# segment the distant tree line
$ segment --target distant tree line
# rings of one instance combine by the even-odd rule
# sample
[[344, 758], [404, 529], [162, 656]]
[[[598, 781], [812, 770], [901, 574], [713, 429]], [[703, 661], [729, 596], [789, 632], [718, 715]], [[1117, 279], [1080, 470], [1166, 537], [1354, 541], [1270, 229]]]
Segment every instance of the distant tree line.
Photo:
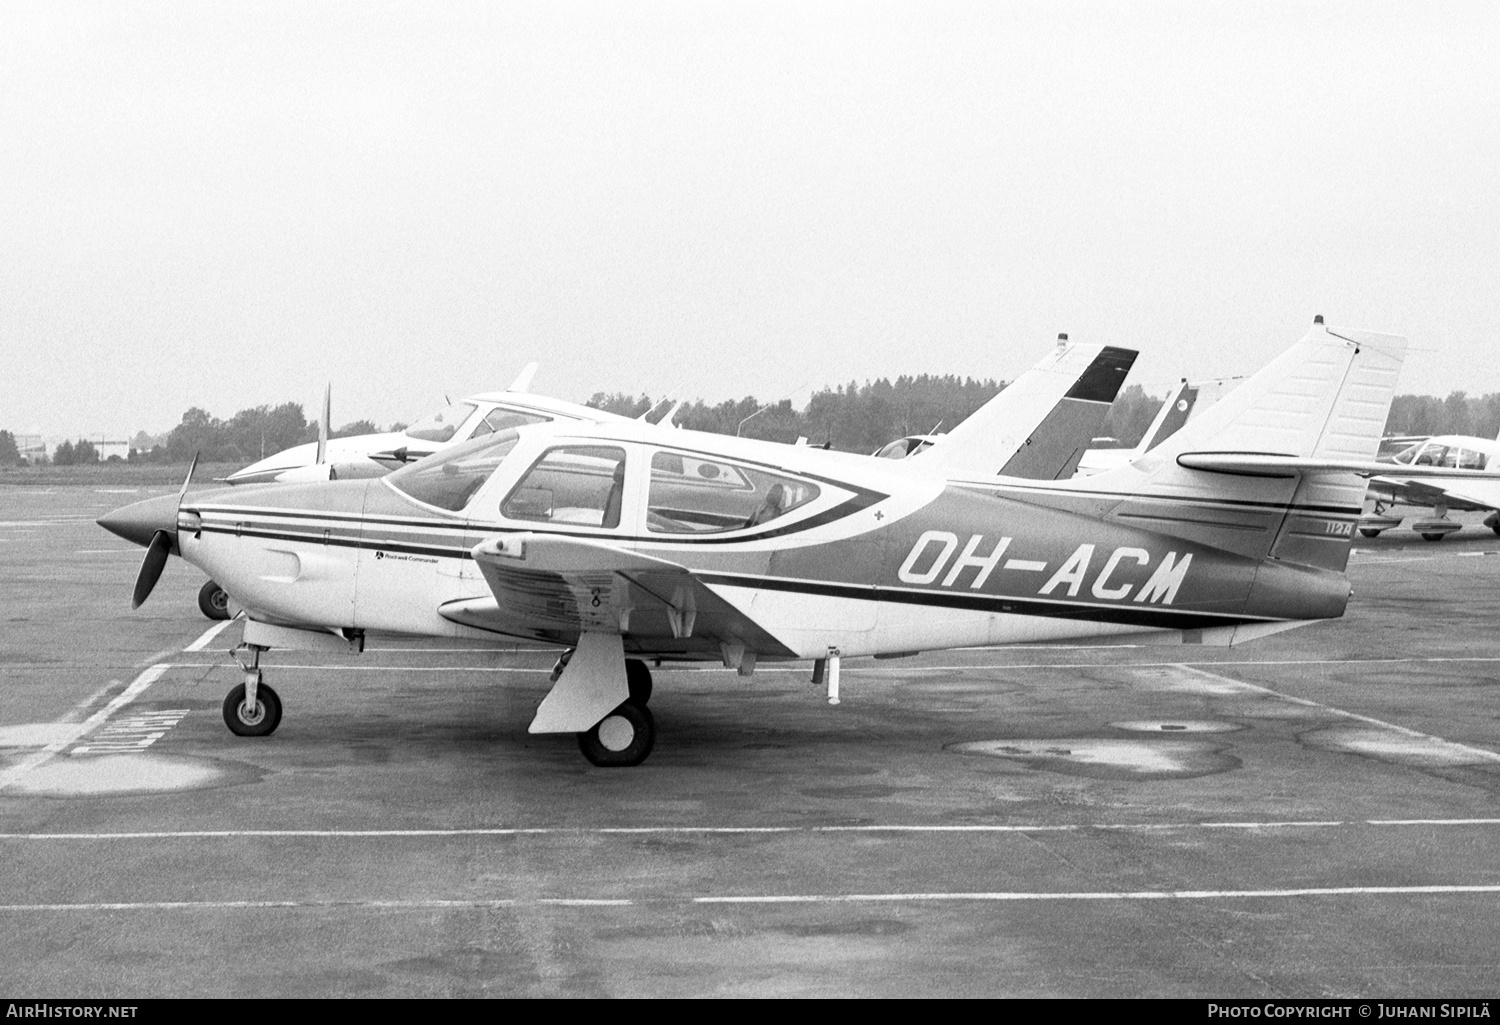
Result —
[[[833, 449], [869, 453], [897, 437], [948, 431], [1004, 388], [1006, 383], [947, 375], [918, 375], [840, 385], [814, 393], [804, 408], [796, 409], [790, 399], [763, 405], [754, 396], [712, 404], [699, 400], [681, 405], [674, 422], [688, 429], [785, 442], [804, 437], [817, 446], [828, 442]], [[245, 464], [296, 445], [317, 440], [317, 422], [309, 422], [300, 403], [247, 408], [222, 421], [197, 406], [187, 410], [179, 424], [162, 436], [137, 435], [129, 459], [134, 462], [187, 463], [197, 452], [203, 461]], [[1386, 425], [1385, 434], [1457, 434], [1494, 438], [1500, 431], [1500, 392], [1475, 398], [1457, 390], [1444, 399], [1415, 395], [1396, 395]], [[1130, 384], [1119, 394], [1100, 431], [1121, 447], [1131, 447], [1141, 438], [1164, 400]], [[660, 420], [671, 406], [671, 401], [600, 391], [587, 400], [592, 407], [634, 418], [654, 409], [649, 419]], [[81, 440], [57, 445], [50, 461], [60, 465], [98, 462], [99, 454], [92, 442]], [[22, 462], [14, 434], [0, 429], [0, 466]], [[380, 431], [370, 420], [359, 420], [332, 431], [332, 438]]]
[[[827, 443], [836, 450], [870, 453], [894, 439], [915, 434], [945, 433], [1005, 388], [1004, 382], [947, 376], [924, 375], [841, 385], [816, 392], [803, 410], [796, 410], [789, 399], [763, 406], [753, 396], [709, 405], [701, 401], [682, 405], [673, 422], [687, 429], [785, 442], [801, 437], [818, 446]], [[1139, 386], [1129, 386], [1117, 397], [1101, 431], [1124, 445], [1132, 445], [1142, 436], [1164, 400], [1146, 394]], [[642, 396], [600, 392], [588, 399], [587, 406], [635, 418], [651, 410], [650, 420], [663, 419], [673, 403]]]
[[1479, 397], [1469, 397], [1464, 391], [1454, 391], [1445, 399], [1414, 395], [1397, 395], [1394, 400], [1385, 428], [1386, 435], [1446, 435], [1451, 434], [1493, 438], [1500, 434], [1500, 392]]

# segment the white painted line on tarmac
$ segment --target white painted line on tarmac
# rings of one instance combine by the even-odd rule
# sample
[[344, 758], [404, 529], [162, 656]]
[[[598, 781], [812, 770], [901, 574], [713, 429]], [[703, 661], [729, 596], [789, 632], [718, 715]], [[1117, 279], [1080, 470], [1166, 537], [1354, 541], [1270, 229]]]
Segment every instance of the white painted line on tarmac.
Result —
[[606, 898], [538, 898], [387, 900], [378, 899], [100, 902], [0, 904], [0, 913], [53, 912], [279, 910], [397, 910], [513, 908], [523, 906], [612, 907], [689, 904], [740, 905], [971, 902], [1017, 902], [1266, 899], [1305, 897], [1500, 894], [1500, 885], [1446, 885], [1287, 888], [1283, 889], [1035, 892], [1021, 891], [929, 892], [853, 894], [785, 894], [678, 897], [667, 896], [638, 899]]
[[1408, 563], [1439, 560], [1447, 558], [1479, 557], [1500, 555], [1500, 551], [1484, 550], [1486, 551], [1453, 551], [1429, 555], [1407, 557], [1403, 558], [1372, 558], [1360, 561], [1362, 565], [1404, 564]]
[[[1203, 662], [1136, 662], [1018, 663], [887, 666], [878, 665], [845, 664], [844, 672], [895, 674], [988, 670], [1053, 670], [1203, 667], [1276, 667], [1344, 665], [1425, 664], [1485, 664], [1500, 663], [1500, 657], [1402, 657], [1392, 658], [1273, 660], [1246, 660]], [[543, 671], [545, 667], [452, 666], [373, 666], [365, 664], [278, 664], [273, 667], [278, 670], [286, 669], [367, 672], [516, 672], [533, 673]], [[715, 662], [704, 666], [668, 664], [654, 668], [653, 672], [734, 674]], [[756, 673], [791, 673], [807, 675], [811, 668], [802, 664], [772, 665], [757, 664]], [[389, 651], [393, 649], [369, 649], [367, 654], [377, 650]], [[201, 666], [210, 663], [180, 663]]]
[[182, 649], [183, 653], [200, 651], [224, 630], [233, 623], [234, 619], [220, 620], [208, 628], [199, 637], [186, 647]]
[[1460, 885], [1341, 887], [1247, 890], [1104, 891], [1088, 892], [940, 892], [828, 895], [786, 895], [699, 897], [692, 898], [692, 904], [764, 904], [890, 902], [991, 901], [1195, 900], [1237, 898], [1277, 898], [1319, 896], [1500, 893], [1500, 885]]
[[177, 653], [177, 649], [164, 649], [135, 662], [133, 667], [138, 669], [147, 667], [156, 664], [162, 660], [170, 657]]
[[116, 679], [108, 681], [94, 692], [77, 704], [59, 719], [59, 723], [72, 723], [82, 721], [93, 706], [103, 699], [110, 690], [122, 682]]
[[1464, 751], [1484, 761], [1500, 763], [1500, 753], [1452, 741], [1375, 718], [1307, 699], [1296, 697], [1259, 685], [1237, 680], [1185, 664], [1180, 664], [1179, 668], [1193, 674], [1224, 684], [1257, 691], [1300, 706], [1314, 708], [1371, 725], [1409, 737], [1439, 744], [1445, 747]]
[[1159, 823], [993, 824], [931, 825], [874, 824], [825, 826], [654, 826], [626, 827], [497, 827], [343, 830], [288, 829], [28, 833], [0, 833], [0, 841], [103, 841], [205, 839], [292, 839], [447, 838], [527, 836], [696, 835], [791, 835], [896, 833], [911, 834], [997, 834], [1082, 833], [1091, 831], [1152, 832], [1195, 830], [1246, 830], [1325, 829], [1370, 826], [1500, 826], [1500, 817], [1489, 818], [1222, 821]]
[[[171, 665], [158, 663], [143, 670], [126, 688], [103, 707], [83, 721], [72, 736], [58, 739], [12, 766], [0, 772], [0, 790], [4, 789], [28, 773], [51, 760], [69, 744], [88, 734], [102, 724], [115, 712], [127, 705], [152, 685]], [[92, 695], [84, 704], [74, 708], [85, 707], [87, 703], [96, 699]]]
[[39, 520], [22, 520], [0, 521], [0, 528], [66, 526], [93, 524], [95, 519], [85, 513], [77, 516], [63, 517]]

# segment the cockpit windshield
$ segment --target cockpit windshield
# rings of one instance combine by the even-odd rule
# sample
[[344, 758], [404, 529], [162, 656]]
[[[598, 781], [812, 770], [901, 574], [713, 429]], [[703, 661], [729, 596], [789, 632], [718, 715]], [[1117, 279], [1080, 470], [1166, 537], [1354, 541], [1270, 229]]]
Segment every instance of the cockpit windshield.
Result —
[[461, 510], [473, 495], [491, 476], [514, 447], [519, 439], [516, 430], [505, 430], [463, 443], [395, 471], [385, 478], [393, 487], [417, 501], [455, 512]]
[[451, 404], [445, 408], [422, 419], [405, 429], [404, 433], [410, 437], [421, 440], [437, 442], [446, 442], [452, 439], [455, 432], [471, 415], [476, 408], [474, 404], [463, 401]]

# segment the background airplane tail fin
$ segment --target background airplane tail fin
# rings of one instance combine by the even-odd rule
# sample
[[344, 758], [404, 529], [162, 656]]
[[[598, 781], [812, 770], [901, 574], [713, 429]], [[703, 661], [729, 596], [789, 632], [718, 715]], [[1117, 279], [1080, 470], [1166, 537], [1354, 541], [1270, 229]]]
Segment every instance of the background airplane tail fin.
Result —
[[1263, 471], [1227, 471], [1190, 468], [1179, 463], [1179, 457], [1205, 454], [1266, 456], [1370, 463], [1377, 453], [1406, 348], [1406, 338], [1373, 332], [1328, 330], [1319, 317], [1300, 341], [1135, 463], [1088, 479], [1091, 484], [1125, 495], [1113, 515], [1146, 527], [1259, 558], [1270, 556], [1323, 569], [1344, 569], [1366, 490], [1364, 479], [1346, 470], [1305, 470], [1275, 466]]
[[1092, 344], [1070, 344], [1060, 335], [1058, 346], [920, 456], [923, 467], [951, 474], [1001, 475], [1037, 479], [1064, 479], [1072, 476], [1090, 440], [1096, 435], [1137, 355], [1135, 350]]

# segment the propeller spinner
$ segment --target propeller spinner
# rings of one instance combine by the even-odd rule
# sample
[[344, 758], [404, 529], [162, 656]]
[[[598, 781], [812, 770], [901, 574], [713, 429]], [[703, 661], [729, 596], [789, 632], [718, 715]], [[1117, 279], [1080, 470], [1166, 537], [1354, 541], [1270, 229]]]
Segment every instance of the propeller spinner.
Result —
[[132, 609], [139, 608], [148, 598], [159, 579], [169, 555], [178, 551], [177, 516], [199, 459], [196, 454], [176, 499], [165, 496], [135, 503], [107, 514], [96, 521], [101, 526], [122, 538], [147, 547], [132, 593]]

